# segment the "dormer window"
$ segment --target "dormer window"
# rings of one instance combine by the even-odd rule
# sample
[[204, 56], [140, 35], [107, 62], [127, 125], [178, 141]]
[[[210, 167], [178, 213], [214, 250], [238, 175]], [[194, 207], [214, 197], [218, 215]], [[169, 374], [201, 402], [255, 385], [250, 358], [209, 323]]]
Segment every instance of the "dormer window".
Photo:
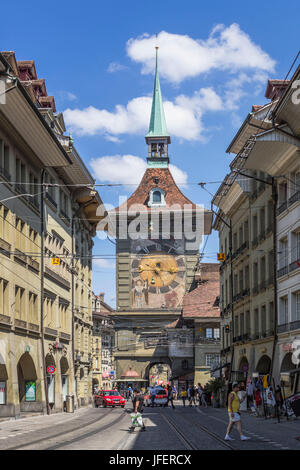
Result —
[[166, 205], [165, 198], [165, 192], [161, 189], [156, 187], [151, 190], [149, 194], [149, 201], [148, 205], [151, 206], [164, 206]]

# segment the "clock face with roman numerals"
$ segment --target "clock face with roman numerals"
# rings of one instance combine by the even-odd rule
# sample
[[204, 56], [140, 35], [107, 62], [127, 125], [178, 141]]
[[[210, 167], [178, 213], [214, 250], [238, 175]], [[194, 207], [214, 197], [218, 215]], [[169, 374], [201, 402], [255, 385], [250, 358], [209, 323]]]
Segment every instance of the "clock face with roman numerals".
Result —
[[136, 308], [175, 308], [181, 306], [185, 288], [185, 258], [183, 254], [183, 243], [179, 240], [178, 244], [168, 240], [137, 240], [132, 242], [131, 251], [132, 301], [132, 306]]

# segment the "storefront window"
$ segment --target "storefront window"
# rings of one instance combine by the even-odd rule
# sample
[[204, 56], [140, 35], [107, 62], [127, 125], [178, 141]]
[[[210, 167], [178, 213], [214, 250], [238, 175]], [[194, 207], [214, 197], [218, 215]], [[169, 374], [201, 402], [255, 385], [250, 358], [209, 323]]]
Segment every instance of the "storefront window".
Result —
[[25, 401], [35, 401], [36, 399], [36, 382], [34, 381], [26, 381], [25, 384]]
[[55, 383], [54, 376], [47, 376], [48, 392], [48, 399], [49, 403], [54, 403], [55, 401]]
[[6, 381], [1, 381], [0, 384], [0, 405], [5, 405], [6, 403]]
[[63, 375], [62, 378], [62, 390], [63, 398], [64, 402], [66, 400], [66, 396], [68, 393], [68, 377], [67, 375]]

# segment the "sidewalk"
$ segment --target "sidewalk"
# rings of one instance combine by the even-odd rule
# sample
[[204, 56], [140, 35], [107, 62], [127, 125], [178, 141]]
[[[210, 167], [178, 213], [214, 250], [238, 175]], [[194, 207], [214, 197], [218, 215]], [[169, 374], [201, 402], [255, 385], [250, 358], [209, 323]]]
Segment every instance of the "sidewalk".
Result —
[[[300, 418], [292, 419], [291, 418], [287, 421], [286, 417], [280, 417], [280, 423], [274, 418], [265, 419], [264, 417], [257, 417], [252, 415], [251, 411], [245, 411], [241, 413], [243, 433], [253, 439], [274, 443], [274, 445], [282, 448], [283, 449], [291, 448], [300, 450], [300, 442], [295, 438], [300, 436]], [[207, 423], [208, 427], [218, 426], [220, 428], [222, 422], [223, 426], [222, 431], [224, 435], [228, 424], [228, 411], [224, 408], [214, 408], [210, 406], [207, 408], [197, 407], [197, 412], [201, 415], [203, 420]], [[237, 430], [231, 432], [236, 435], [232, 436], [237, 438]]]
[[17, 419], [13, 418], [9, 418], [5, 420], [0, 421], [0, 440], [8, 439], [6, 438], [10, 437], [14, 437], [23, 434], [33, 432], [37, 432], [40, 430], [50, 427], [54, 427], [63, 423], [67, 423], [77, 418], [83, 417], [88, 411], [92, 409], [92, 405], [88, 405], [90, 406], [80, 408], [73, 413], [67, 413], [63, 412], [59, 413], [54, 413], [51, 415], [41, 414], [28, 416]]

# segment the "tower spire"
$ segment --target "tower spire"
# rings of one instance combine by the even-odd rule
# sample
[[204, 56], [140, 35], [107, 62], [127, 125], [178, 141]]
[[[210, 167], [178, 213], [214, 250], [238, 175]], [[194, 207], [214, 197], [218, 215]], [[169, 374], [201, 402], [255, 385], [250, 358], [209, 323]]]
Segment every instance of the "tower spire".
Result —
[[145, 137], [148, 148], [148, 166], [168, 166], [169, 159], [168, 158], [168, 145], [171, 141], [170, 136], [167, 130], [162, 98], [159, 76], [158, 69], [158, 51], [159, 47], [155, 45], [156, 53], [156, 62], [154, 86], [150, 121], [149, 126], [149, 130]]
[[155, 77], [152, 104], [151, 114], [148, 135], [147, 133], [146, 137], [169, 137], [167, 129], [164, 111], [160, 83], [158, 69], [158, 51], [159, 47], [155, 45], [156, 53], [156, 62]]

